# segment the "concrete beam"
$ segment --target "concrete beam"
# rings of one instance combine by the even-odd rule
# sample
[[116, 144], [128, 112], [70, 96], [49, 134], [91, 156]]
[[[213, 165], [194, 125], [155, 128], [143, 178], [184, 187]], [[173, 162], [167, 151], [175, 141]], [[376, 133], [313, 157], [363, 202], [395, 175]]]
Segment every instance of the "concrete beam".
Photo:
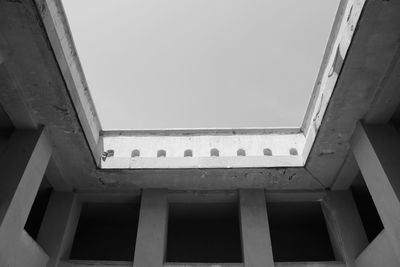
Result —
[[352, 150], [354, 154], [367, 186], [380, 216], [386, 232], [396, 254], [398, 259], [400, 259], [400, 180], [400, 166], [399, 162], [400, 154], [400, 138], [397, 132], [393, 126], [388, 124], [384, 125], [363, 125], [359, 123], [352, 139]]
[[344, 262], [339, 262], [335, 261], [337, 262], [282, 262], [276, 263], [275, 267], [346, 267], [346, 264], [342, 263]]
[[348, 190], [356, 177], [359, 171], [359, 169], [356, 161], [352, 152], [350, 151], [346, 157], [346, 158], [341, 167], [332, 185], [331, 189], [334, 190]]
[[74, 106], [82, 128], [96, 163], [99, 164], [100, 158], [102, 152], [101, 143], [99, 140], [99, 134], [101, 130], [101, 126], [94, 103], [88, 90], [88, 86], [74, 45], [73, 44], [72, 37], [63, 7], [61, 0], [34, 0], [37, 6], [49, 41], [63, 76], [65, 83]]
[[131, 262], [123, 261], [106, 261], [86, 260], [71, 260], [67, 261], [64, 261], [60, 262], [59, 267], [131, 267], [132, 263]]
[[380, 266], [391, 267], [395, 267], [400, 266], [400, 262], [397, 257], [395, 251], [394, 251], [388, 236], [386, 230], [383, 230], [371, 243], [359, 256], [356, 260], [356, 267], [373, 267]]
[[61, 259], [68, 259], [72, 246], [73, 240], [80, 216], [81, 204], [76, 194], [72, 193], [53, 192], [50, 198], [42, 224], [40, 228], [37, 240], [39, 244], [43, 247], [50, 257], [47, 267], [57, 267]]
[[355, 260], [358, 256], [368, 244], [368, 240], [360, 217], [352, 195], [350, 191], [329, 191], [322, 202], [322, 206], [332, 244], [336, 258], [345, 262], [348, 267], [355, 267]]
[[[108, 262], [100, 261], [69, 261], [60, 263], [60, 267], [94, 267], [92, 266], [101, 267], [124, 267], [131, 266], [128, 262], [124, 262], [106, 261]], [[345, 267], [346, 265], [341, 262], [277, 262], [274, 267]], [[165, 267], [242, 267], [245, 265], [242, 263], [217, 263], [219, 264], [211, 263], [167, 263], [162, 266]]]
[[19, 266], [15, 264], [20, 256], [18, 250], [21, 241], [20, 239], [27, 219], [44, 174], [50, 157], [52, 152], [52, 148], [47, 138], [44, 129], [36, 130], [17, 131], [13, 133], [6, 148], [0, 156], [0, 168], [2, 175], [0, 182], [0, 194], [1, 198], [0, 205], [0, 266]]
[[71, 192], [73, 189], [73, 187], [67, 179], [62, 173], [59, 168], [63, 164], [55, 159], [55, 154], [53, 154], [52, 157], [49, 162], [46, 172], [46, 177], [49, 182], [52, 186], [55, 191], [62, 192]]
[[163, 267], [242, 267], [245, 265], [242, 263], [168, 263], [163, 265], [165, 266]]
[[168, 191], [163, 189], [145, 189], [142, 194], [140, 213], [138, 227], [134, 260], [133, 267], [162, 267], [164, 262], [166, 246], [167, 229], [168, 219], [168, 204], [167, 195]]
[[260, 189], [248, 190], [243, 189], [239, 191], [240, 214], [242, 245], [244, 262], [244, 267], [273, 267], [274, 265], [271, 241], [270, 237], [269, 226], [264, 190]]

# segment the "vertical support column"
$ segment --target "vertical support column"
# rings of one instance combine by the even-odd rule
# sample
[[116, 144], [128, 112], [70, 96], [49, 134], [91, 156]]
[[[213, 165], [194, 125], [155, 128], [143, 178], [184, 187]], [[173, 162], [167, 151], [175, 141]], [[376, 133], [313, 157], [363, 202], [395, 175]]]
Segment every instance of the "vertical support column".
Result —
[[385, 228], [369, 245], [358, 257], [355, 262], [357, 267], [375, 267], [379, 266], [390, 267], [396, 267], [400, 266], [400, 262], [397, 258], [392, 246], [388, 239], [387, 233], [386, 233]]
[[322, 206], [336, 258], [345, 262], [347, 267], [355, 267], [355, 260], [358, 256], [368, 245], [368, 240], [364, 228], [351, 192], [347, 190], [348, 191], [329, 191], [322, 202]]
[[50, 198], [42, 224], [40, 228], [37, 240], [43, 248], [49, 254], [50, 259], [47, 265], [49, 267], [53, 267], [58, 266], [60, 260], [68, 258], [72, 247], [73, 240], [78, 223], [81, 209], [81, 204], [76, 194], [63, 192], [53, 192]]
[[352, 139], [352, 150], [382, 221], [389, 240], [391, 242], [398, 259], [400, 259], [400, 170], [400, 139], [397, 132], [392, 125], [361, 125], [359, 122]]
[[169, 192], [165, 189], [144, 189], [142, 193], [140, 213], [137, 236], [133, 267], [162, 267], [164, 262], [166, 246], [166, 242], [168, 218], [168, 201], [167, 196]]
[[15, 261], [22, 256], [18, 254], [18, 248], [26, 221], [43, 177], [52, 152], [52, 148], [47, 138], [43, 129], [30, 131], [15, 131], [11, 137], [6, 147], [0, 156], [0, 169], [1, 173], [0, 186], [0, 266], [16, 266]]
[[244, 263], [244, 267], [273, 267], [274, 263], [270, 235], [268, 218], [267, 215], [266, 202], [264, 190], [260, 189], [241, 189], [239, 192], [239, 199], [242, 244]]

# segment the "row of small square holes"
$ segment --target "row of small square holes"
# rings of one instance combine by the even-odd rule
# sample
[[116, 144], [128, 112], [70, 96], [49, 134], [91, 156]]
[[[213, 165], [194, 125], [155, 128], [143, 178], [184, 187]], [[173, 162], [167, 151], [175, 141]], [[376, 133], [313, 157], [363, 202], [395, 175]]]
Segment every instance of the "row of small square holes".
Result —
[[[215, 148], [214, 148], [210, 150], [210, 156], [213, 157], [218, 157], [219, 155], [219, 150]], [[184, 157], [192, 157], [193, 155], [193, 151], [189, 149], [184, 151]], [[157, 157], [166, 157], [166, 151], [164, 150], [158, 150], [157, 153]], [[266, 148], [262, 151], [265, 156], [272, 156], [272, 152], [270, 149]], [[140, 151], [136, 149], [132, 151], [131, 156], [132, 157], [140, 157]], [[244, 149], [241, 149], [237, 150], [237, 156], [246, 156], [246, 153]], [[289, 152], [291, 156], [292, 155], [298, 155], [297, 149], [295, 148], [291, 148]]]

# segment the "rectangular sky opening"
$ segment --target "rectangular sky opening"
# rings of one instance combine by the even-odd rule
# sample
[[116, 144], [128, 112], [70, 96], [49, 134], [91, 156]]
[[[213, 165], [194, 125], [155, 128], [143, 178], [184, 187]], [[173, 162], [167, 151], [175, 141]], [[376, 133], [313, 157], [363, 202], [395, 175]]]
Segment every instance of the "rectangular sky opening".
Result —
[[112, 130], [220, 128], [244, 128], [299, 127], [303, 121], [339, 3], [338, 0], [290, 0], [284, 1], [256, 0], [117, 0], [65, 0], [63, 3], [82, 66], [104, 130]]

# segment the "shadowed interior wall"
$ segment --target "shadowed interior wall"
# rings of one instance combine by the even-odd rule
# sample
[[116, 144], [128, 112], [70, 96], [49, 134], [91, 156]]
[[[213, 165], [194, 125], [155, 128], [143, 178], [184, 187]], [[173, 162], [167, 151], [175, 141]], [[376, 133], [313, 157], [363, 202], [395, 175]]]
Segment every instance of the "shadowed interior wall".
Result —
[[240, 228], [237, 203], [226, 203], [188, 204], [174, 203], [169, 205], [168, 239], [167, 246], [167, 262], [202, 262], [206, 263], [231, 262], [242, 262], [242, 253], [240, 235]]
[[268, 216], [270, 228], [272, 247], [275, 262], [321, 261], [333, 261], [335, 260], [321, 207], [319, 202], [281, 202], [279, 203], [267, 203]]
[[27, 221], [24, 227], [26, 232], [34, 239], [36, 240], [37, 236], [39, 232], [42, 221], [44, 217], [49, 200], [53, 189], [48, 181], [45, 176], [42, 181], [29, 214]]
[[372, 198], [366, 185], [361, 173], [359, 173], [351, 186], [351, 190], [365, 230], [367, 235], [368, 241], [372, 242], [375, 238], [384, 228], [384, 227], [378, 213]]
[[127, 261], [133, 261], [137, 230], [140, 204], [138, 203], [89, 203], [83, 204], [82, 210], [70, 257], [71, 259], [88, 260], [104, 260]]

